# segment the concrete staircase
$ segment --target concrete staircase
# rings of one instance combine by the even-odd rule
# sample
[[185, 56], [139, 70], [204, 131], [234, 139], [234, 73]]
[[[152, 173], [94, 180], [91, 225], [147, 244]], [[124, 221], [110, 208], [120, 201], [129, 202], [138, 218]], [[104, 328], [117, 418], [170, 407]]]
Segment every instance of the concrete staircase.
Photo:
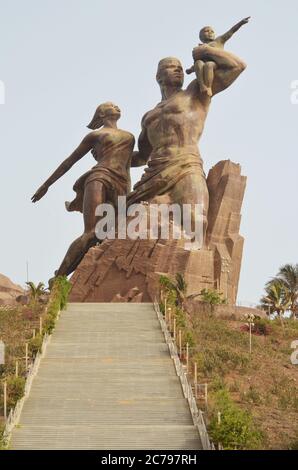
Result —
[[11, 449], [161, 449], [201, 449], [198, 432], [194, 427], [188, 405], [186, 401], [152, 304], [110, 303], [71, 303], [61, 315], [37, 375], [34, 380], [30, 394], [24, 405], [19, 425], [12, 432]]

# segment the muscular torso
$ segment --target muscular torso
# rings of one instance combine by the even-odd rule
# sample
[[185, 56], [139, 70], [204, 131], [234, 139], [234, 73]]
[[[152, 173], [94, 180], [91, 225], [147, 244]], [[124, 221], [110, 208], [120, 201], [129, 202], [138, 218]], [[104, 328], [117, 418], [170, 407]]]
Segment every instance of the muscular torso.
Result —
[[175, 153], [182, 151], [190, 151], [193, 153], [198, 153], [197, 143], [202, 133], [209, 106], [209, 100], [202, 101], [199, 97], [199, 93], [195, 86], [194, 82], [187, 90], [181, 90], [171, 97], [163, 101], [145, 115], [143, 122], [144, 127], [146, 128], [149, 141], [153, 149], [151, 159], [156, 155], [165, 156], [168, 154]]

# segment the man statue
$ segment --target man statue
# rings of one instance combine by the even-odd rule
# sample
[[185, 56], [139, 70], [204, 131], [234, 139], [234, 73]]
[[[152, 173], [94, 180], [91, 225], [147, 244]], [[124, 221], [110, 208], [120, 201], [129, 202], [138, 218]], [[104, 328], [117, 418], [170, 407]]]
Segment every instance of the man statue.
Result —
[[[198, 79], [193, 80], [185, 90], [182, 89], [184, 78], [182, 66], [178, 59], [171, 57], [166, 57], [159, 62], [156, 78], [161, 90], [162, 101], [156, 107], [145, 114], [142, 120], [142, 129], [138, 143], [139, 150], [133, 154], [132, 166], [140, 166], [149, 163], [140, 181], [134, 186], [134, 190], [128, 197], [129, 205], [143, 201], [185, 204], [203, 204], [204, 241], [206, 232], [209, 198], [202, 162], [197, 144], [202, 134], [211, 101], [211, 97], [200, 91]], [[222, 49], [213, 48], [205, 44], [194, 48], [193, 53], [193, 60], [213, 61], [216, 65], [212, 87], [213, 96], [230, 86], [246, 67], [245, 63], [233, 54]]]

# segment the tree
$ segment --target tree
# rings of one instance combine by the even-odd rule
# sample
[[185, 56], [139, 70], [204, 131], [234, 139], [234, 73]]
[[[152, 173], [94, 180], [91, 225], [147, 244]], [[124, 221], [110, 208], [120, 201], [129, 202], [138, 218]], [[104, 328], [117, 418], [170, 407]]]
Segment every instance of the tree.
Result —
[[208, 289], [204, 288], [206, 289], [202, 289], [199, 295], [202, 297], [202, 302], [209, 304], [211, 308], [211, 312], [213, 312], [215, 304], [216, 305], [224, 304], [226, 303], [226, 299], [222, 298], [223, 294], [213, 289]]
[[25, 283], [29, 286], [29, 291], [31, 299], [34, 303], [39, 299], [41, 295], [45, 293], [45, 287], [44, 283], [40, 282], [39, 282], [37, 286], [32, 282], [30, 281]]
[[288, 308], [291, 312], [293, 319], [298, 313], [298, 264], [286, 264], [281, 267], [277, 275], [273, 280], [281, 283], [288, 292], [288, 296], [290, 303]]
[[273, 279], [266, 284], [265, 291], [265, 295], [261, 299], [261, 306], [268, 314], [273, 313], [277, 313], [282, 323], [283, 316], [285, 312], [289, 309], [291, 303], [289, 291], [285, 285], [277, 279]]
[[160, 285], [164, 288], [169, 292], [174, 292], [179, 306], [182, 306], [186, 299], [187, 284], [184, 277], [181, 273], [177, 273], [175, 277], [175, 281], [172, 281], [171, 279], [164, 275], [160, 276]]

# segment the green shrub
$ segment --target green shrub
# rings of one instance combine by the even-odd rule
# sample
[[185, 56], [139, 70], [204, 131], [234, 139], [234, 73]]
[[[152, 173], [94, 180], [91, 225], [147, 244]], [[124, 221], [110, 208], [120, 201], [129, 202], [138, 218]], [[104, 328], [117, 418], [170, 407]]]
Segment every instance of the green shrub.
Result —
[[48, 313], [55, 315], [58, 315], [59, 310], [63, 310], [66, 308], [68, 295], [72, 287], [66, 276], [58, 276], [54, 281], [51, 290], [51, 296], [48, 308]]
[[51, 334], [55, 326], [55, 321], [58, 315], [59, 311], [65, 309], [67, 302], [67, 298], [71, 288], [71, 284], [66, 277], [62, 276], [58, 276], [54, 281], [51, 288], [51, 293], [49, 303], [47, 309], [47, 313], [43, 325], [43, 332]]
[[48, 315], [45, 320], [43, 326], [43, 331], [48, 334], [51, 334], [55, 326], [55, 318], [53, 316], [49, 315]]
[[248, 403], [256, 404], [257, 405], [261, 403], [262, 402], [262, 398], [259, 392], [251, 385], [250, 386], [247, 392], [242, 393], [241, 396], [242, 400]]
[[29, 350], [32, 356], [34, 357], [38, 354], [37, 353], [41, 351], [43, 340], [42, 336], [38, 334], [39, 335], [37, 335], [29, 341]]
[[214, 391], [215, 392], [226, 388], [226, 385], [224, 380], [220, 375], [216, 375], [212, 381], [210, 385], [210, 391]]
[[11, 376], [7, 378], [7, 406], [8, 412], [9, 410], [14, 408], [17, 402], [24, 394], [25, 382], [25, 378], [23, 377], [19, 377]]
[[177, 328], [185, 328], [186, 326], [186, 319], [185, 312], [180, 307], [176, 307], [175, 311], [176, 321]]
[[2, 450], [6, 450], [6, 443], [3, 436], [4, 429], [4, 425], [0, 425], [0, 451]]
[[160, 311], [164, 317], [165, 314], [165, 307], [164, 302], [160, 302], [159, 305]]
[[[242, 410], [232, 401], [227, 390], [222, 389], [215, 393], [215, 408], [209, 426], [209, 432], [212, 440], [216, 443], [220, 443], [224, 449], [229, 450], [240, 449], [244, 450], [261, 448], [263, 436], [261, 432], [256, 427], [251, 416], [248, 412]], [[221, 414], [221, 422], [219, 425], [217, 416], [218, 410]]]
[[193, 333], [190, 329], [186, 329], [183, 333], [182, 337], [183, 339], [183, 343], [186, 345], [188, 342], [189, 348], [193, 348], [195, 345], [195, 339]]
[[225, 304], [227, 300], [223, 298], [223, 293], [217, 291], [217, 290], [212, 289], [208, 289], [204, 288], [206, 289], [202, 289], [199, 295], [201, 296], [202, 300], [202, 302], [207, 303], [211, 308], [211, 312], [213, 312], [213, 309], [215, 305]]

